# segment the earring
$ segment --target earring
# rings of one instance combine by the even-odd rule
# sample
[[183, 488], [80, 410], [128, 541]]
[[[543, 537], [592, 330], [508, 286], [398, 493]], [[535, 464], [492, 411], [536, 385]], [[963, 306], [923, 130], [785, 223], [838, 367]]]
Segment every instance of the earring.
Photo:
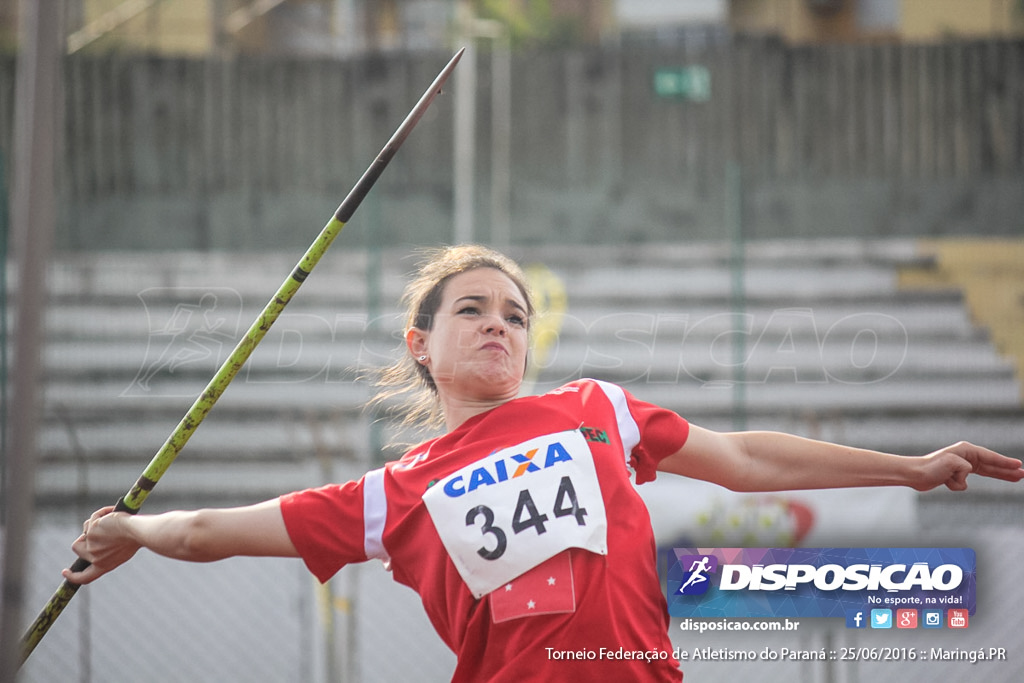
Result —
[[426, 361], [427, 360], [427, 356], [426, 355], [422, 355], [417, 358], [417, 360], [422, 363]]

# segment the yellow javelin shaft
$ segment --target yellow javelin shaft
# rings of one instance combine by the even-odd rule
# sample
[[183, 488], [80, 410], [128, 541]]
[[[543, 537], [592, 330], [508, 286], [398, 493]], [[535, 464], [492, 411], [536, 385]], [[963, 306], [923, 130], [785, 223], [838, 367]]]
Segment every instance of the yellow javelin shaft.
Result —
[[[342, 229], [441, 89], [463, 54], [464, 48], [459, 50], [439, 74], [343, 201], [289, 276], [271, 299], [153, 458], [142, 474], [126, 495], [118, 501], [115, 509], [133, 514], [138, 512], [145, 500], [257, 346]], [[76, 593], [79, 586], [65, 580], [51, 598], [22, 639], [22, 664], [26, 660]], [[76, 572], [84, 570], [90, 563], [80, 557], [70, 568]]]

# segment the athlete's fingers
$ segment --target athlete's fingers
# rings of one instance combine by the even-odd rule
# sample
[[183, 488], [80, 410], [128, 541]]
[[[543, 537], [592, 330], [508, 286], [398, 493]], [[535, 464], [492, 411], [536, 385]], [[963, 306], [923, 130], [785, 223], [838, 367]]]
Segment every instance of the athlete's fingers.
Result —
[[1021, 460], [1005, 456], [989, 449], [965, 442], [961, 442], [950, 448], [971, 464], [973, 472], [983, 476], [997, 478], [1008, 481], [1020, 481], [1024, 476]]
[[1000, 467], [985, 467], [977, 469], [975, 473], [985, 476], [1011, 482], [1017, 482], [1024, 478], [1024, 470], [1019, 467], [1012, 468], [999, 466]]
[[90, 526], [98, 520], [114, 511], [115, 507], [111, 505], [112, 506], [106, 506], [99, 509], [92, 513], [88, 519], [83, 524], [83, 533], [87, 532]]
[[62, 569], [62, 577], [71, 583], [79, 585], [84, 585], [92, 582], [99, 578], [105, 572], [91, 563], [86, 569], [78, 572], [74, 572], [69, 568]]
[[1020, 481], [1024, 476], [1024, 469], [1020, 460], [989, 452], [983, 452], [975, 466], [975, 471], [980, 474], [1010, 481]]
[[952, 474], [945, 484], [948, 489], [952, 491], [962, 491], [967, 489], [967, 476], [972, 471], [968, 468], [958, 468]]

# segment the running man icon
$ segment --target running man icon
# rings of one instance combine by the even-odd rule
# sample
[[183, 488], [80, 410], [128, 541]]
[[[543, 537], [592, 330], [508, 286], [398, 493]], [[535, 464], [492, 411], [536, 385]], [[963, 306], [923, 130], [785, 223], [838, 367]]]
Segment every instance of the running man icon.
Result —
[[[154, 287], [139, 293], [149, 322], [149, 339], [142, 364], [134, 380], [121, 395], [150, 396], [168, 396], [178, 390], [173, 381], [181, 371], [201, 373], [221, 362], [237, 336], [242, 308], [241, 294], [231, 288], [173, 288]], [[168, 299], [173, 300], [174, 308], [168, 312]], [[166, 386], [157, 386], [166, 380], [171, 380]]]
[[717, 563], [714, 556], [706, 555], [701, 556], [694, 556], [692, 561], [688, 570], [689, 574], [687, 578], [678, 590], [678, 594], [683, 595], [697, 594], [706, 592], [707, 586], [701, 584], [706, 584], [709, 580], [707, 574], [715, 571]]

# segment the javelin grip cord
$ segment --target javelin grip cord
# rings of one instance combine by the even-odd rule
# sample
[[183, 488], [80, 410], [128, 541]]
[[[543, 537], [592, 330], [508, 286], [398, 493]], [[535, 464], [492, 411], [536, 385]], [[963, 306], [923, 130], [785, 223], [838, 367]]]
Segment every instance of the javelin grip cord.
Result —
[[[268, 303], [156, 454], [127, 494], [118, 501], [114, 510], [135, 514], [227, 387], [252, 353], [360, 204], [441, 89], [463, 54], [464, 48], [458, 51], [438, 75], [345, 198], [289, 276]], [[22, 638], [22, 665], [76, 593], [79, 587], [65, 579]], [[79, 557], [70, 568], [72, 572], [81, 572], [91, 563]]]

